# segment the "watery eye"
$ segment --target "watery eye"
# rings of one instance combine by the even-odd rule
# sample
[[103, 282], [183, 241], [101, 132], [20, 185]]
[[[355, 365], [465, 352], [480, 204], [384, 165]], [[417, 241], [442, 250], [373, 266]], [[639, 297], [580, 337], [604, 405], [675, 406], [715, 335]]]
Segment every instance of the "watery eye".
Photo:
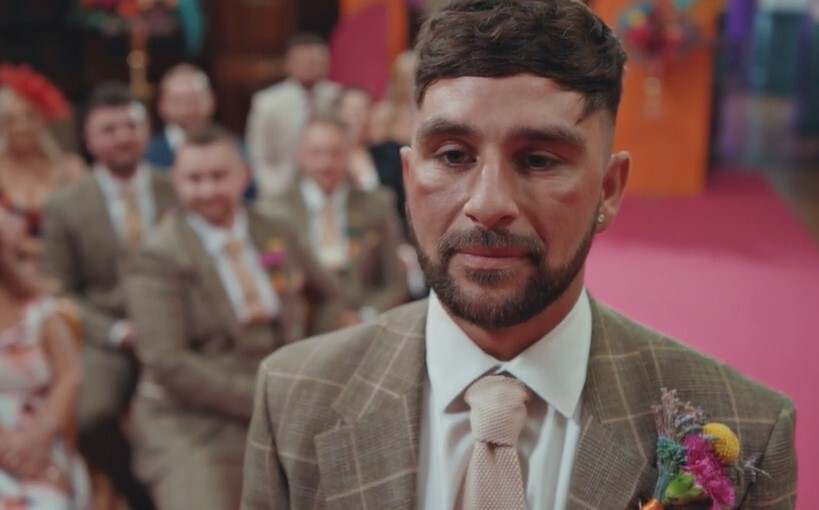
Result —
[[455, 150], [448, 150], [441, 154], [441, 159], [448, 164], [453, 165], [459, 165], [464, 164], [469, 162], [469, 157], [467, 153], [463, 151]]
[[531, 154], [526, 156], [524, 162], [527, 167], [533, 169], [547, 169], [551, 168], [557, 164], [557, 160], [553, 158], [546, 155], [540, 154]]

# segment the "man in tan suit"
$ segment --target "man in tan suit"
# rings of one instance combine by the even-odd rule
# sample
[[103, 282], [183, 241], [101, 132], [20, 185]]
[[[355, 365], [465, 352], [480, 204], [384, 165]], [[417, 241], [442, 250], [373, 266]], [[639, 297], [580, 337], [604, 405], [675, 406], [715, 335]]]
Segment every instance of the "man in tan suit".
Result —
[[738, 434], [744, 459], [755, 459], [768, 476], [739, 475], [733, 479], [738, 508], [792, 509], [795, 501], [794, 408], [787, 398], [748, 379], [723, 364], [633, 322], [587, 296], [583, 280], [585, 260], [595, 235], [605, 230], [618, 212], [629, 169], [629, 154], [611, 152], [625, 56], [614, 33], [586, 5], [575, 0], [455, 0], [431, 17], [418, 35], [419, 65], [415, 79], [416, 107], [412, 145], [402, 151], [409, 217], [422, 265], [433, 292], [428, 301], [404, 306], [379, 317], [376, 322], [300, 343], [277, 353], [261, 365], [246, 458], [243, 509], [507, 509], [634, 509], [651, 498], [658, 478], [655, 453], [658, 437], [651, 407], [660, 403], [662, 387], [677, 389], [679, 397], [701, 407], [709, 418], [726, 424]]
[[329, 68], [329, 51], [325, 42], [315, 34], [304, 33], [296, 35], [288, 42], [284, 58], [285, 80], [254, 94], [247, 123], [246, 138], [248, 154], [256, 182], [259, 197], [273, 197], [286, 192], [297, 178], [295, 152], [302, 132], [309, 118], [315, 115], [331, 113], [340, 91], [339, 85], [326, 80]]
[[352, 186], [347, 177], [349, 143], [345, 125], [335, 117], [315, 117], [306, 126], [298, 151], [298, 163], [303, 176], [290, 191], [281, 197], [259, 201], [258, 209], [270, 215], [284, 218], [298, 233], [303, 243], [311, 248], [324, 268], [336, 276], [343, 296], [357, 315], [349, 317], [350, 324], [369, 319], [382, 312], [407, 301], [406, 275], [398, 253], [400, 228], [391, 191], [383, 188], [372, 191], [361, 190]]
[[280, 346], [303, 338], [306, 308], [328, 321], [337, 321], [339, 312], [335, 286], [285, 224], [269, 220], [241, 207], [241, 197], [250, 175], [229, 135], [216, 127], [192, 132], [181, 147], [171, 174], [174, 186], [185, 207], [156, 230], [131, 266], [126, 286], [127, 302], [139, 340], [137, 351], [143, 370], [134, 405], [134, 453], [136, 474], [147, 484], [159, 509], [236, 509], [239, 503], [244, 440], [252, 409], [254, 376], [262, 358]]
[[120, 418], [127, 410], [137, 378], [137, 365], [132, 351], [137, 339], [126, 314], [121, 283], [125, 263], [163, 213], [175, 205], [175, 196], [169, 182], [142, 161], [149, 134], [148, 120], [145, 108], [131, 96], [125, 84], [105, 83], [93, 91], [88, 102], [84, 131], [87, 147], [94, 158], [93, 171], [55, 194], [45, 212], [43, 267], [45, 272], [62, 281], [64, 294], [79, 308], [84, 334], [82, 355], [86, 382], [80, 396], [77, 414], [79, 445], [91, 466], [108, 474], [119, 492], [134, 506], [150, 508], [146, 493], [130, 476], [129, 448], [119, 426]]

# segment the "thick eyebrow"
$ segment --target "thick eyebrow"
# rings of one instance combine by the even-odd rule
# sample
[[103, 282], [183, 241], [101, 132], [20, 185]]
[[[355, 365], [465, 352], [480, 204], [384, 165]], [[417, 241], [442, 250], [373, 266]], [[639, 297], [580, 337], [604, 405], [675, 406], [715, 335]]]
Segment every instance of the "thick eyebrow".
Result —
[[586, 137], [579, 131], [563, 125], [549, 125], [540, 127], [521, 126], [513, 128], [509, 138], [515, 140], [524, 140], [530, 142], [557, 143], [567, 145], [582, 153], [586, 152]]
[[[508, 138], [512, 140], [522, 140], [530, 142], [559, 143], [567, 145], [582, 153], [586, 151], [586, 137], [577, 130], [561, 125], [548, 125], [539, 127], [523, 126], [514, 127], [511, 131]], [[479, 138], [479, 131], [470, 125], [445, 119], [440, 117], [431, 119], [425, 122], [418, 128], [417, 135], [419, 141], [442, 135], [455, 136], [465, 138]]]
[[424, 122], [417, 130], [417, 138], [421, 141], [434, 137], [443, 135], [467, 138], [477, 138], [479, 135], [478, 130], [471, 126], [461, 123], [452, 121], [438, 117]]

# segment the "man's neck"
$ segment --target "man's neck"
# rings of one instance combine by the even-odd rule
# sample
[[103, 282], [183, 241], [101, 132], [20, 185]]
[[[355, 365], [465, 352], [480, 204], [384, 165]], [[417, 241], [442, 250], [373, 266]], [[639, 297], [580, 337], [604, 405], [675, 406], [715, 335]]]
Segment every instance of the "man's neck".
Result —
[[136, 174], [138, 170], [139, 166], [138, 164], [126, 166], [122, 166], [116, 167], [108, 165], [102, 164], [100, 165], [107, 170], [111, 176], [117, 179], [127, 181], [132, 179]]
[[475, 344], [488, 354], [501, 361], [511, 360], [542, 338], [562, 322], [571, 311], [579, 299], [583, 289], [583, 276], [582, 271], [567, 290], [553, 303], [540, 313], [526, 322], [506, 328], [496, 329], [486, 329], [468, 322], [461, 318], [450, 315], [453, 320], [467, 335]]

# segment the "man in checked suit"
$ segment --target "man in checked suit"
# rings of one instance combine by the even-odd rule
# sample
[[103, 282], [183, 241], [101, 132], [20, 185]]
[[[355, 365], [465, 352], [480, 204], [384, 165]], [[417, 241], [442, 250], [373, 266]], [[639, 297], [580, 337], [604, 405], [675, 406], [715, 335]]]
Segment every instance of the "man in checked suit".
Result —
[[127, 303], [140, 341], [136, 350], [143, 369], [134, 406], [134, 453], [136, 473], [149, 488], [159, 509], [233, 509], [239, 506], [244, 441], [252, 409], [254, 378], [260, 360], [280, 346], [304, 338], [308, 307], [314, 316], [312, 333], [333, 328], [340, 314], [334, 285], [286, 224], [269, 220], [241, 206], [241, 197], [250, 176], [230, 136], [216, 127], [192, 131], [180, 149], [170, 176], [184, 207], [157, 229], [131, 264], [126, 286]]
[[84, 333], [82, 357], [86, 382], [80, 395], [77, 414], [79, 446], [91, 466], [109, 475], [117, 489], [134, 508], [150, 508], [146, 493], [130, 476], [129, 447], [119, 425], [121, 416], [127, 411], [137, 378], [137, 365], [133, 352], [134, 345], [139, 342], [126, 313], [122, 285], [124, 267], [149, 231], [177, 201], [168, 180], [142, 161], [149, 135], [147, 112], [141, 103], [132, 97], [125, 84], [105, 83], [93, 91], [88, 102], [84, 130], [87, 147], [94, 159], [93, 171], [55, 194], [45, 212], [43, 267], [45, 272], [62, 282], [64, 294], [79, 308]]
[[655, 463], [657, 433], [651, 410], [660, 400], [662, 386], [678, 390], [679, 397], [701, 407], [709, 418], [727, 425], [739, 435], [744, 458], [756, 458], [767, 476], [734, 479], [739, 508], [792, 509], [795, 503], [794, 409], [787, 398], [748, 379], [723, 364], [633, 322], [589, 297], [583, 287], [584, 264], [594, 236], [607, 228], [618, 212], [629, 168], [629, 154], [611, 152], [625, 57], [614, 34], [587, 6], [576, 0], [454, 0], [427, 21], [418, 38], [419, 63], [415, 79], [416, 112], [411, 146], [402, 151], [410, 225], [432, 293], [430, 299], [385, 313], [373, 323], [348, 329], [285, 349], [265, 361], [260, 369], [255, 412], [248, 439], [242, 509], [507, 509], [633, 509], [651, 498], [658, 475]]
[[336, 276], [342, 293], [351, 309], [356, 311], [346, 320], [350, 324], [371, 319], [379, 313], [406, 302], [408, 295], [405, 272], [398, 253], [400, 227], [391, 190], [383, 188], [370, 191], [354, 188], [347, 177], [350, 145], [346, 124], [334, 117], [315, 117], [309, 121], [302, 136], [297, 158], [302, 177], [291, 190], [281, 197], [259, 201], [258, 209], [271, 215], [282, 217], [298, 232], [303, 243], [311, 248], [326, 270]]

